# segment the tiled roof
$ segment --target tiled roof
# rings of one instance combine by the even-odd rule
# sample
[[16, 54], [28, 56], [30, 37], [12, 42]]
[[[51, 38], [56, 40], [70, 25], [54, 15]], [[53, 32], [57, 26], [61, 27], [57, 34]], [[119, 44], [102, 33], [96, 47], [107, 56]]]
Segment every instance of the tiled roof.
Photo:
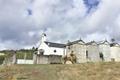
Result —
[[80, 39], [81, 40], [72, 41], [74, 42], [68, 42], [67, 45], [71, 45], [76, 44], [80, 42], [85, 43], [84, 41]]
[[63, 48], [65, 47], [65, 44], [56, 43], [45, 41], [46, 44], [50, 47], [52, 47]]
[[97, 42], [93, 41], [86, 43], [86, 45], [92, 45], [93, 43], [97, 44]]
[[104, 41], [97, 42], [99, 45], [102, 44], [108, 43], [110, 46], [110, 43], [106, 40]]
[[116, 46], [120, 46], [118, 43], [111, 43], [110, 45], [111, 47]]

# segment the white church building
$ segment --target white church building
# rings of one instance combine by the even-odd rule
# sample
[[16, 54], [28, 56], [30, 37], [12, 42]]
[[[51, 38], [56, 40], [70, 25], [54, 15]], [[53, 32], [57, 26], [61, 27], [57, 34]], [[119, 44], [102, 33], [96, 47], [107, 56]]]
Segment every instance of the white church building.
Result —
[[47, 36], [44, 32], [41, 37], [40, 44], [38, 47], [38, 54], [49, 55], [59, 55], [63, 56], [64, 55], [66, 50], [65, 49], [65, 44], [57, 43], [47, 41]]

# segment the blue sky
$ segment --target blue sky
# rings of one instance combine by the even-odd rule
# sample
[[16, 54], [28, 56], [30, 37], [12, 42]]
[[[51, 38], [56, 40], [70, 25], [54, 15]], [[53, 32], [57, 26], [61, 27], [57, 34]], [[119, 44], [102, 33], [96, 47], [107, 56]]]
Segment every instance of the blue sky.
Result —
[[40, 39], [40, 35], [44, 32], [46, 33], [49, 41], [65, 43], [69, 40], [72, 41], [81, 38], [86, 41], [95, 40], [97, 41], [106, 39], [110, 40], [111, 38], [115, 38], [119, 43], [120, 39], [119, 37], [120, 35], [120, 22], [119, 24], [120, 18], [120, 1], [118, 0], [112, 1], [114, 0], [50, 0], [52, 1], [46, 0], [0, 0], [0, 27], [0, 49], [12, 49], [29, 48], [36, 45]]
[[99, 6], [100, 0], [84, 0], [84, 3], [88, 9], [87, 12], [88, 13], [90, 13], [91, 10], [94, 9]]

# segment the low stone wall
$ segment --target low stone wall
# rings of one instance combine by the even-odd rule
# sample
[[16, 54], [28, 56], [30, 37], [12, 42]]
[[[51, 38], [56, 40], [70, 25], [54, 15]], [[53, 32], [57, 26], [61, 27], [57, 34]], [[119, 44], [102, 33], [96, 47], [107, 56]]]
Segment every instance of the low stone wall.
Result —
[[63, 56], [57, 55], [36, 55], [38, 54], [34, 55], [34, 64], [62, 64], [62, 59], [61, 61], [62, 57]]
[[49, 55], [48, 58], [48, 62], [51, 64], [61, 64], [62, 62], [61, 58], [62, 60], [62, 56], [58, 55]]
[[16, 56], [16, 52], [12, 51], [9, 53], [10, 54], [6, 56], [4, 62], [3, 60], [3, 65], [10, 65], [18, 63], [17, 62]]
[[17, 64], [33, 64], [33, 60], [29, 60], [21, 59], [17, 59]]

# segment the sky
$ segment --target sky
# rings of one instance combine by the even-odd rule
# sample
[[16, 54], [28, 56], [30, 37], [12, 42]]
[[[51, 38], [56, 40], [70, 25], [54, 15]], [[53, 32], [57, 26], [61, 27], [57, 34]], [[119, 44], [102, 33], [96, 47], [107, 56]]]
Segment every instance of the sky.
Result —
[[87, 42], [93, 40], [97, 41], [114, 38], [117, 42], [120, 42], [120, 0], [0, 0], [0, 50], [7, 49], [15, 49], [30, 48], [34, 46], [37, 47], [37, 45], [40, 41], [40, 37], [42, 33], [46, 33], [47, 35], [48, 41], [63, 43], [67, 43], [68, 40], [73, 41], [81, 38]]

